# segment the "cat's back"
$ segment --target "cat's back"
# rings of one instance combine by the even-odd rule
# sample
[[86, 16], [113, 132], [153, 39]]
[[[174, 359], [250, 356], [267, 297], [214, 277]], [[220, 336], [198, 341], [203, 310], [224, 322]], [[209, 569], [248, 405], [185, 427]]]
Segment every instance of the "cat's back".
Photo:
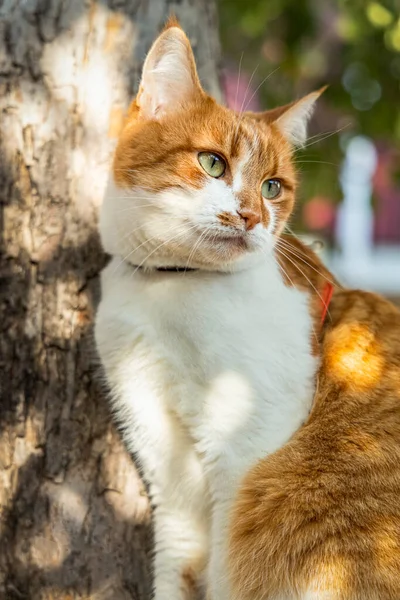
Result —
[[[400, 595], [400, 312], [391, 304], [375, 295], [362, 292], [337, 291], [330, 308], [332, 321], [327, 327], [323, 343], [323, 359], [314, 406], [308, 422], [285, 447], [259, 463], [248, 475], [241, 492], [232, 523], [231, 540], [231, 570], [239, 599], [255, 600], [280, 598], [362, 600], [397, 600]], [[258, 556], [258, 561], [251, 561], [251, 556]]]

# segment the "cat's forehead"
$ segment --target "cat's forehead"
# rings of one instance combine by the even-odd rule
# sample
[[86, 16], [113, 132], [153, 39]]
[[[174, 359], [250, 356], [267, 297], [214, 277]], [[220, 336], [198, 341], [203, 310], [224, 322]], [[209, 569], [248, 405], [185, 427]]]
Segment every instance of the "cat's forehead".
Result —
[[241, 115], [230, 111], [224, 114], [224, 118], [220, 119], [216, 118], [210, 129], [213, 136], [218, 143], [226, 147], [230, 155], [234, 158], [245, 153], [253, 153], [259, 147], [265, 147], [269, 144], [270, 132], [265, 132], [262, 136], [260, 128], [256, 122], [245, 115]]
[[206, 184], [208, 176], [195, 159], [196, 153], [204, 151], [213, 152], [220, 155], [226, 160], [227, 168], [224, 180], [228, 185], [232, 184], [234, 176], [240, 175], [241, 188], [252, 188], [267, 177], [284, 177], [294, 179], [291, 146], [273, 124], [263, 123], [246, 113], [240, 114], [216, 104], [212, 99], [202, 99], [201, 103], [160, 120], [140, 121], [134, 112], [121, 135], [114, 159], [114, 177], [119, 184], [126, 187], [134, 181], [139, 186], [158, 190], [173, 186], [181, 185], [183, 179], [189, 186], [200, 188]]
[[291, 147], [276, 128], [272, 125], [260, 122], [245, 113], [239, 114], [220, 106], [215, 106], [206, 114], [192, 115], [189, 128], [189, 142], [195, 148], [219, 152], [223, 154], [225, 158], [234, 163], [238, 162], [251, 164], [254, 168], [269, 169], [271, 165], [277, 168], [278, 164], [291, 160], [292, 154]]

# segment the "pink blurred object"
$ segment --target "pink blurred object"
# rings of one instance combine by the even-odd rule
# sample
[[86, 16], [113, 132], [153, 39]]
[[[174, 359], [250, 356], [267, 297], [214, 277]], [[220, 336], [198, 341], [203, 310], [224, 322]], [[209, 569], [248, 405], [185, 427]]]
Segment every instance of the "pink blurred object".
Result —
[[400, 241], [400, 193], [399, 182], [395, 181], [396, 168], [398, 171], [400, 162], [399, 157], [399, 153], [395, 148], [381, 147], [378, 146], [378, 162], [373, 181], [373, 190], [377, 198], [377, 202], [375, 210], [374, 229], [374, 241], [383, 244], [398, 244]]
[[261, 111], [258, 95], [256, 91], [257, 87], [254, 80], [247, 73], [236, 71], [228, 68], [224, 71], [222, 84], [227, 106], [235, 111], [240, 112], [248, 110], [251, 111]]
[[331, 230], [335, 219], [335, 208], [331, 201], [327, 198], [322, 196], [315, 196], [304, 205], [303, 210], [303, 218], [305, 225], [312, 231]]

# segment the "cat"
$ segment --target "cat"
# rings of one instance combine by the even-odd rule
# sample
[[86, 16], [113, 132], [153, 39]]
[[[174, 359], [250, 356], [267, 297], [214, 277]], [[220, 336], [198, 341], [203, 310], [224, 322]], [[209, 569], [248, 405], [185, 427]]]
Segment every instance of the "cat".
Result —
[[310, 290], [292, 287], [277, 260], [276, 247], [293, 208], [297, 183], [293, 157], [295, 146], [305, 144], [307, 123], [322, 89], [281, 108], [258, 114], [238, 114], [220, 105], [201, 88], [190, 43], [177, 21], [171, 20], [154, 43], [145, 61], [138, 94], [132, 103], [115, 152], [113, 167], [100, 215], [100, 230], [103, 247], [113, 257], [101, 276], [102, 298], [96, 319], [95, 338], [118, 422], [122, 426], [127, 447], [138, 457], [154, 504], [155, 553], [154, 564], [154, 593], [156, 600], [192, 598], [197, 589], [205, 589], [213, 600], [230, 599], [227, 562], [229, 515], [241, 480], [258, 460], [282, 447], [306, 420], [312, 405], [319, 359], [314, 345], [317, 306], [310, 301]]
[[[308, 420], [281, 449], [258, 462], [249, 472], [240, 487], [230, 520], [229, 567], [232, 600], [400, 600], [400, 312], [394, 305], [377, 295], [367, 292], [343, 289], [335, 285], [321, 340], [321, 359], [316, 396]], [[292, 259], [283, 263], [289, 277], [297, 276], [297, 286], [301, 277], [295, 269], [300, 268], [304, 273], [303, 285], [318, 285], [316, 270], [321, 272], [321, 265], [315, 265], [312, 253], [287, 239], [283, 243], [284, 253]]]

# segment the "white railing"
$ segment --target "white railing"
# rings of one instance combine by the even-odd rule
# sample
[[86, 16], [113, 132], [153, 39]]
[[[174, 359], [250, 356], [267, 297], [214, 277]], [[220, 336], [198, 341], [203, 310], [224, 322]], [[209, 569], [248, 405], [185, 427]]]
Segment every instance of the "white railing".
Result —
[[337, 251], [324, 256], [329, 267], [333, 272], [344, 284], [382, 293], [388, 295], [400, 295], [400, 246], [382, 246], [374, 244], [372, 235], [374, 218], [371, 204], [372, 188], [372, 178], [376, 169], [377, 155], [375, 146], [368, 138], [357, 136], [350, 141], [347, 148], [341, 175], [341, 184], [343, 192], [343, 201], [339, 208], [336, 229], [336, 241]]

